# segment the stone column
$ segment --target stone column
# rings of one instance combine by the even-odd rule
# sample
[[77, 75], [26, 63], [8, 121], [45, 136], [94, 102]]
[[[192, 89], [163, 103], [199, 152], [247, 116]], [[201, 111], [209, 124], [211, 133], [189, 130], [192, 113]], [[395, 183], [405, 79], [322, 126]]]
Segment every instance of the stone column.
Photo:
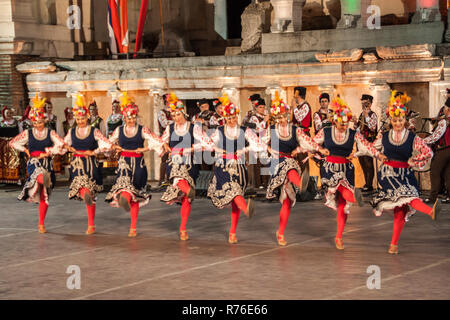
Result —
[[391, 96], [391, 89], [389, 85], [383, 80], [373, 80], [371, 82], [370, 89], [374, 98], [374, 103], [372, 106], [372, 110], [377, 114], [378, 118], [378, 126], [380, 126], [385, 119], [386, 121], [386, 108]]
[[361, 18], [361, 2], [353, 0], [340, 0], [341, 4], [341, 18], [338, 22], [336, 28], [339, 29], [344, 28], [349, 28], [362, 27]]
[[294, 32], [301, 31], [302, 27], [302, 13], [306, 0], [271, 0], [271, 3], [274, 9], [274, 16], [271, 28], [271, 33]]
[[[165, 104], [162, 96], [163, 94], [163, 90], [158, 88], [151, 88], [148, 93], [153, 101], [153, 120], [150, 128], [154, 132], [158, 132], [158, 112], [163, 109]], [[160, 172], [161, 158], [155, 153], [157, 152], [152, 152], [148, 159], [149, 177], [150, 180], [160, 180]]]
[[412, 18], [411, 23], [414, 24], [424, 23], [431, 22], [436, 22], [441, 21], [441, 15], [439, 9], [439, 0], [417, 0], [416, 12]]

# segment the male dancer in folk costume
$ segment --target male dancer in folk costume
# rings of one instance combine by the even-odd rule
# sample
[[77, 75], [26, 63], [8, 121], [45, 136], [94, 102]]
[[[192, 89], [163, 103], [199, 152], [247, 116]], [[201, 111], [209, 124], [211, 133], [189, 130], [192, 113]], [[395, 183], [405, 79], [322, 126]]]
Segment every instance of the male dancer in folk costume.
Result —
[[[370, 155], [374, 157], [380, 157], [384, 159], [371, 143], [364, 139], [364, 136], [360, 133], [348, 128], [349, 123], [353, 117], [350, 109], [339, 96], [331, 104], [333, 110], [332, 127], [324, 128], [315, 136], [314, 140], [328, 150], [330, 154], [321, 168], [321, 181], [326, 193], [326, 201], [325, 205], [337, 211], [337, 230], [335, 240], [335, 245], [338, 250], [344, 249], [342, 237], [348, 214], [351, 203], [358, 202], [359, 206], [363, 205], [362, 195], [360, 189], [355, 189], [354, 184], [354, 167], [351, 161], [355, 156], [362, 155]], [[354, 154], [353, 151], [355, 141], [359, 151]]]
[[[112, 144], [119, 142], [119, 146], [113, 147], [121, 153], [119, 158], [116, 178], [111, 190], [106, 196], [105, 201], [110, 202], [111, 207], [121, 207], [131, 215], [131, 223], [129, 237], [135, 237], [137, 233], [136, 230], [139, 208], [147, 204], [151, 197], [146, 191], [148, 174], [143, 155], [144, 152], [153, 149], [161, 156], [163, 152], [163, 141], [149, 129], [140, 125], [137, 125], [138, 107], [128, 96], [125, 91], [122, 95], [122, 108], [125, 124], [117, 128], [109, 139]], [[144, 141], [148, 141], [148, 148], [144, 147]]]
[[13, 117], [14, 111], [11, 107], [5, 106], [2, 111], [3, 118], [0, 122], [0, 183], [7, 183], [20, 184], [20, 163], [21, 161], [19, 152], [8, 145], [10, 141], [22, 131], [18, 120]]
[[106, 136], [107, 135], [105, 121], [99, 116], [98, 112], [98, 108], [95, 99], [89, 106], [89, 110], [90, 116], [89, 121], [89, 125], [94, 128], [99, 129], [102, 134], [102, 135]]
[[[65, 137], [68, 133], [70, 129], [76, 127], [76, 122], [73, 116], [73, 108], [74, 107], [70, 106], [64, 109], [64, 111], [66, 120], [62, 123], [62, 127], [61, 132], [58, 132], [59, 135]], [[66, 153], [62, 158], [62, 163], [61, 165], [65, 167], [69, 166], [73, 158], [71, 153]]]
[[69, 199], [81, 200], [85, 202], [88, 216], [88, 226], [86, 234], [93, 234], [95, 231], [95, 223], [96, 195], [103, 190], [102, 183], [103, 185], [101, 170], [96, 155], [103, 151], [109, 150], [113, 145], [103, 135], [100, 130], [89, 125], [89, 111], [84, 102], [83, 97], [79, 95], [76, 100], [76, 104], [73, 109], [74, 114], [77, 124], [76, 128], [71, 128], [64, 140], [66, 149], [73, 153], [73, 159], [70, 165], [69, 171], [71, 183], [69, 189]]
[[[53, 107], [52, 102], [47, 100], [45, 107], [46, 115], [47, 113], [47, 118], [46, 127], [57, 132], [59, 134], [58, 135], [62, 136], [62, 133], [61, 124], [58, 120], [57, 116], [53, 114]], [[63, 160], [61, 156], [57, 155], [53, 157], [53, 166], [55, 173], [61, 173], [62, 171], [62, 166]]]
[[211, 117], [209, 123], [209, 128], [214, 129], [219, 128], [217, 127], [222, 126], [226, 123], [225, 122], [223, 115], [223, 106], [220, 100], [220, 98], [217, 99], [213, 101], [213, 105], [215, 110], [215, 112]]
[[[293, 124], [296, 126], [301, 128], [306, 135], [310, 136], [310, 129], [312, 125], [312, 110], [309, 104], [305, 99], [307, 89], [304, 87], [295, 87], [294, 90], [294, 96], [292, 105], [293, 107]], [[308, 156], [307, 152], [303, 152], [297, 155], [297, 159], [303, 171], [305, 169], [309, 170], [309, 163], [305, 160]]]
[[[373, 98], [371, 95], [363, 94], [361, 99], [362, 107], [362, 112], [359, 117], [356, 125], [358, 129], [357, 130], [363, 135], [365, 139], [371, 143], [375, 141], [377, 135], [378, 127], [378, 118], [376, 113], [371, 110], [371, 107], [373, 102]], [[375, 171], [374, 167], [373, 158], [369, 156], [360, 156], [358, 159], [362, 169], [364, 176], [365, 180], [365, 184], [362, 191], [366, 191], [370, 192], [373, 191], [373, 182]]]
[[302, 191], [306, 186], [305, 182], [308, 178], [307, 174], [300, 179], [301, 169], [298, 163], [295, 159], [296, 155], [304, 149], [312, 152], [320, 150], [326, 154], [326, 151], [318, 146], [310, 137], [303, 133], [303, 130], [289, 123], [290, 111], [288, 107], [283, 101], [279, 99], [278, 92], [276, 92], [271, 107], [271, 114], [275, 122], [266, 132], [263, 141], [269, 145], [268, 150], [271, 154], [271, 178], [267, 189], [266, 198], [270, 200], [277, 198], [282, 205], [280, 213], [280, 222], [278, 231], [276, 233], [277, 241], [280, 246], [285, 246], [287, 243], [283, 233], [287, 224], [291, 209], [295, 205], [296, 199], [296, 194], [295, 187]]
[[319, 97], [320, 109], [316, 112], [315, 112], [313, 116], [314, 128], [314, 133], [317, 134], [322, 128], [331, 126], [330, 116], [332, 112], [329, 108], [330, 101], [330, 97], [328, 93], [322, 93]]
[[175, 122], [168, 126], [161, 137], [165, 144], [165, 148], [170, 151], [169, 159], [167, 163], [167, 172], [170, 184], [160, 199], [170, 205], [176, 202], [182, 204], [180, 212], [181, 216], [180, 233], [180, 240], [188, 240], [188, 235], [186, 229], [186, 225], [191, 209], [191, 203], [195, 197], [195, 185], [199, 172], [200, 165], [194, 162], [194, 146], [202, 140], [204, 135], [200, 124], [195, 125], [186, 120], [188, 116], [182, 102], [178, 100], [174, 94], [170, 94], [168, 100], [172, 118]]
[[205, 127], [206, 130], [208, 127], [209, 121], [214, 112], [210, 110], [210, 105], [207, 99], [202, 99], [196, 103], [199, 108], [200, 112], [193, 116], [192, 121], [192, 123], [199, 123]]
[[[29, 129], [32, 128], [32, 122], [29, 117], [29, 114], [31, 110], [31, 106], [29, 104], [24, 111], [20, 120], [19, 125], [19, 131], [21, 132]], [[57, 132], [59, 135], [58, 131]]]
[[[268, 123], [270, 116], [266, 110], [266, 104], [264, 100], [260, 96], [256, 101], [252, 101], [254, 111], [248, 114], [247, 113], [248, 118], [244, 124], [244, 126], [252, 128], [257, 136], [261, 138], [266, 131]], [[256, 188], [263, 189], [267, 187], [269, 177], [267, 175], [263, 175], [261, 168], [264, 167], [261, 161], [260, 157], [250, 152], [249, 157], [250, 162], [248, 168], [249, 176], [249, 180], [255, 189]], [[258, 94], [253, 96], [259, 96]]]
[[443, 108], [443, 112], [439, 119], [439, 120], [435, 129], [431, 135], [423, 139], [426, 144], [434, 147], [434, 156], [431, 162], [431, 190], [430, 197], [424, 201], [434, 203], [438, 197], [439, 192], [441, 189], [443, 181], [444, 183], [445, 181], [447, 202], [450, 196], [450, 98], [447, 98], [446, 102]]
[[48, 120], [46, 126], [52, 130], [56, 131], [57, 133], [61, 132], [60, 125], [61, 125], [58, 121], [58, 120], [57, 116], [53, 114], [53, 106], [51, 101], [47, 101], [45, 107], [45, 112], [46, 110]]
[[211, 199], [214, 206], [221, 209], [231, 204], [232, 208], [231, 219], [231, 225], [228, 242], [232, 244], [237, 243], [236, 230], [237, 225], [241, 211], [251, 219], [254, 211], [254, 202], [249, 198], [247, 205], [243, 197], [248, 183], [248, 177], [247, 170], [245, 166], [245, 151], [250, 150], [257, 152], [265, 151], [267, 147], [255, 134], [250, 128], [246, 128], [238, 125], [238, 120], [239, 108], [230, 102], [225, 94], [220, 100], [223, 107], [223, 115], [225, 119], [225, 125], [219, 127], [205, 140], [210, 149], [214, 149], [216, 153], [216, 161], [214, 169], [214, 176], [208, 188], [208, 197]]
[[[40, 100], [37, 94], [32, 101], [32, 107], [29, 116], [33, 123], [33, 128], [22, 132], [9, 142], [11, 147], [21, 152], [25, 152], [29, 158], [27, 166], [27, 170], [29, 176], [25, 183], [24, 187], [17, 199], [30, 202], [39, 203], [39, 220], [38, 229], [40, 233], [47, 233], [44, 224], [49, 202], [49, 197], [51, 190], [55, 184], [55, 176], [51, 156], [61, 153], [64, 145], [63, 139], [58, 136], [56, 132], [45, 127], [46, 115], [44, 107], [45, 99]], [[28, 145], [28, 150], [25, 146]]]
[[396, 97], [394, 90], [389, 102], [387, 111], [392, 127], [392, 129], [384, 133], [380, 134], [374, 144], [377, 149], [382, 150], [386, 158], [384, 162], [381, 166], [378, 173], [378, 182], [381, 188], [378, 194], [374, 196], [372, 203], [374, 207], [374, 214], [379, 216], [386, 210], [394, 210], [394, 222], [392, 239], [390, 247], [388, 252], [392, 254], [398, 254], [398, 241], [405, 222], [417, 210], [425, 213], [435, 220], [439, 209], [439, 200], [437, 200], [432, 208], [427, 206], [419, 197], [419, 187], [412, 168], [423, 170], [430, 162], [433, 156], [432, 150], [426, 145], [422, 139], [406, 128], [406, 113], [407, 115], [406, 103], [411, 99], [405, 94]]
[[[171, 113], [170, 113], [168, 100], [169, 94], [163, 94], [164, 107], [158, 112], [158, 119], [159, 135], [161, 136], [169, 125], [173, 123], [173, 119], [171, 117]], [[161, 159], [160, 168], [160, 176], [159, 187], [169, 185], [167, 178], [166, 165], [168, 158], [168, 154], [165, 152]]]
[[108, 138], [113, 134], [116, 129], [124, 124], [123, 115], [122, 115], [120, 102], [118, 100], [114, 100], [112, 103], [112, 112], [110, 116], [108, 117], [107, 122], [107, 138]]

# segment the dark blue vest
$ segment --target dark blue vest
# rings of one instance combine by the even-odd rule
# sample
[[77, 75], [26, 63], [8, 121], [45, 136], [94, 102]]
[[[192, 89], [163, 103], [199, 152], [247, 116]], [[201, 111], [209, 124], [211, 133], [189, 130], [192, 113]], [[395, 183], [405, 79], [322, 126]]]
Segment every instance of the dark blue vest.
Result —
[[298, 147], [297, 136], [297, 127], [292, 125], [291, 128], [291, 135], [290, 139], [286, 140], [284, 140], [278, 136], [275, 125], [270, 126], [271, 134], [271, 148], [276, 151], [284, 153], [289, 154], [295, 149]]
[[126, 137], [124, 133], [124, 126], [121, 126], [119, 130], [119, 144], [122, 148], [130, 150], [133, 150], [144, 147], [144, 140], [142, 136], [142, 127], [143, 126], [139, 125], [135, 136], [130, 138]]
[[45, 139], [41, 140], [36, 139], [33, 134], [32, 129], [29, 129], [29, 131], [28, 148], [30, 153], [37, 151], [45, 152], [45, 148], [49, 148], [53, 146], [53, 143], [50, 137], [50, 134], [51, 130], [47, 129], [47, 135]]
[[383, 133], [382, 139], [382, 143], [384, 148], [384, 153], [388, 158], [390, 160], [398, 161], [407, 162], [412, 155], [413, 149], [413, 143], [416, 135], [409, 130], [408, 129], [406, 135], [408, 135], [405, 141], [402, 145], [397, 146], [392, 144], [389, 140], [389, 135], [390, 131]]
[[173, 122], [170, 126], [170, 139], [169, 144], [170, 148], [182, 148], [184, 149], [191, 148], [194, 143], [194, 126], [191, 122], [189, 125], [189, 128], [185, 134], [186, 135], [180, 136], [178, 135], [175, 130], [175, 125]]
[[219, 138], [218, 147], [224, 150], [226, 150], [227, 153], [232, 154], [236, 153], [238, 150], [242, 150], [243, 149], [247, 146], [247, 142], [245, 138], [245, 133], [246, 127], [240, 126], [239, 129], [240, 129], [238, 138], [233, 140], [226, 137], [225, 132], [225, 128], [226, 127], [222, 126], [218, 128], [219, 132]]
[[94, 150], [98, 148], [98, 144], [96, 140], [95, 141], [94, 133], [95, 129], [93, 128], [90, 129], [90, 134], [84, 139], [79, 139], [76, 134], [76, 128], [73, 128], [71, 131], [72, 147], [76, 149], [77, 150], [83, 151], [90, 150]]
[[356, 131], [351, 129], [347, 129], [349, 137], [346, 142], [342, 144], [338, 144], [333, 141], [332, 136], [332, 131], [333, 127], [328, 127], [323, 129], [324, 133], [324, 147], [330, 151], [330, 155], [333, 156], [348, 157], [352, 153], [354, 142], [355, 135]]

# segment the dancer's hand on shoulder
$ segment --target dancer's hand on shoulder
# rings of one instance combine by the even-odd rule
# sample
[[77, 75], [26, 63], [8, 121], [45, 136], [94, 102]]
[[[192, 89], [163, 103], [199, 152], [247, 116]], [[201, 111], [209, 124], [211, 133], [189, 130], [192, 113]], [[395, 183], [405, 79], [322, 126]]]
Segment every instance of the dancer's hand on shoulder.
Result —
[[330, 151], [329, 150], [325, 148], [319, 147], [319, 151], [322, 155], [327, 156], [331, 155], [330, 154]]
[[380, 153], [378, 157], [379, 160], [383, 162], [386, 162], [388, 159], [384, 154]]

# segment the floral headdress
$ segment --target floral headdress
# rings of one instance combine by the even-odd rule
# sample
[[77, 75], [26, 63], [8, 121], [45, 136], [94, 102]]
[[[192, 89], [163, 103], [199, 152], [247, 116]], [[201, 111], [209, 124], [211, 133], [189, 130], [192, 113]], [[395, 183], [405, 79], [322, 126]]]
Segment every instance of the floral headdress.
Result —
[[337, 123], [347, 123], [351, 121], [353, 117], [352, 111], [351, 110], [345, 102], [341, 99], [339, 95], [331, 102], [331, 107], [333, 111], [333, 121]]
[[223, 105], [222, 114], [222, 116], [227, 117], [231, 116], [238, 115], [240, 111], [238, 107], [236, 106], [231, 102], [230, 102], [228, 97], [227, 94], [225, 94], [220, 98], [219, 99], [220, 103]]
[[289, 108], [282, 99], [281, 100], [278, 91], [275, 91], [275, 95], [273, 101], [272, 99], [271, 108], [271, 112], [272, 116], [277, 117], [290, 112]]
[[89, 115], [89, 110], [86, 105], [84, 99], [83, 95], [79, 94], [78, 93], [75, 102], [75, 106], [73, 107], [73, 111], [74, 117], [88, 117]]
[[127, 118], [135, 117], [137, 116], [139, 112], [139, 108], [138, 107], [135, 103], [132, 98], [128, 96], [127, 92], [123, 92], [120, 97], [121, 101], [121, 111], [124, 117], [129, 117]]
[[182, 101], [178, 100], [177, 96], [173, 93], [169, 94], [166, 98], [167, 100], [169, 112], [180, 112], [184, 114], [185, 116], [187, 115], [185, 109], [184, 105]]
[[48, 117], [45, 111], [45, 103], [46, 99], [40, 99], [38, 94], [37, 92], [35, 98], [32, 99], [31, 107], [28, 117], [33, 121], [44, 120]]
[[399, 95], [396, 90], [392, 90], [391, 97], [387, 107], [386, 114], [392, 118], [397, 117], [403, 116], [404, 117], [406, 116], [407, 110], [406, 104], [412, 99], [404, 93]]

